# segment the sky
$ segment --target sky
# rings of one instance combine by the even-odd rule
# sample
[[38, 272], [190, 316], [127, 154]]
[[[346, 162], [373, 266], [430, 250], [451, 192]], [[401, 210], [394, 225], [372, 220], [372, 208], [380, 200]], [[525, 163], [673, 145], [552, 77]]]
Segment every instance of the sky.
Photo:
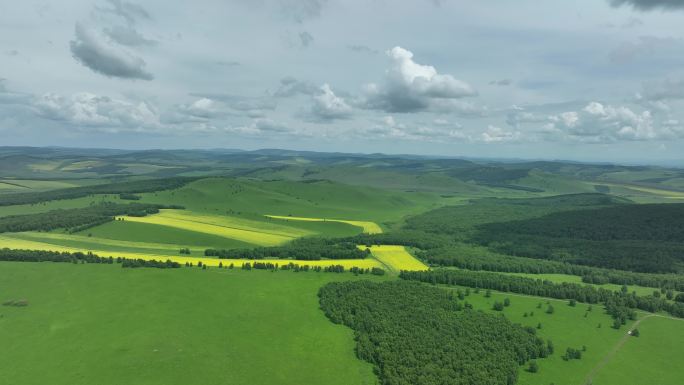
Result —
[[684, 0], [496, 0], [482, 1], [424, 0], [201, 0], [190, 2], [153, 0], [49, 1], [0, 1], [0, 146], [59, 146], [136, 149], [159, 148], [277, 148], [324, 151], [595, 161], [666, 163], [684, 159]]

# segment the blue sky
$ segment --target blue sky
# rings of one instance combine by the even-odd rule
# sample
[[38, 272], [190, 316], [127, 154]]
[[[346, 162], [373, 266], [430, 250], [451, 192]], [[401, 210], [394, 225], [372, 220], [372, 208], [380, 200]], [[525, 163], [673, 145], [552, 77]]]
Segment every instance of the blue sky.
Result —
[[328, 151], [404, 153], [463, 156], [568, 159], [597, 161], [664, 162], [684, 157], [684, 0], [479, 1], [433, 0], [239, 0], [175, 2], [153, 0], [129, 2], [119, 0], [46, 2], [25, 0], [0, 4], [0, 145], [16, 145], [139, 148], [282, 148]]

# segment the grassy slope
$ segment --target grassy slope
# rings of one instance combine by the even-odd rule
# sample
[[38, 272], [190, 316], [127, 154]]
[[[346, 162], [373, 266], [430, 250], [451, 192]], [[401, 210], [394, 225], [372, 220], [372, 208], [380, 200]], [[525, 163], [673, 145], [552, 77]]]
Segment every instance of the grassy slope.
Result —
[[0, 307], [0, 344], [0, 371], [7, 384], [91, 385], [148, 384], [302, 384], [373, 384], [375, 380], [370, 366], [356, 359], [353, 352], [352, 331], [329, 322], [318, 308], [316, 292], [320, 286], [333, 280], [354, 278], [350, 274], [310, 273], [186, 269], [170, 270], [144, 269], [131, 270], [109, 265], [86, 265], [2, 262], [0, 270], [0, 300], [26, 298], [31, 304], [25, 308]]
[[639, 324], [640, 338], [630, 337], [614, 357], [603, 367], [598, 372], [594, 379], [594, 384], [613, 385], [619, 385], [636, 383], [649, 384], [676, 384], [681, 383], [684, 371], [680, 364], [684, 359], [684, 350], [681, 345], [684, 340], [684, 321], [679, 321], [658, 317], [648, 317]]
[[[484, 297], [484, 290], [477, 294], [473, 293], [471, 288], [471, 295], [465, 299], [476, 308], [495, 314], [502, 313], [512, 321], [534, 327], [541, 322], [542, 328], [537, 333], [543, 338], [552, 340], [555, 346], [555, 353], [548, 358], [538, 360], [539, 373], [529, 373], [521, 367], [519, 384], [530, 385], [583, 385], [586, 377], [592, 370], [607, 355], [628, 329], [624, 327], [619, 330], [611, 329], [612, 321], [611, 317], [604, 313], [602, 306], [594, 305], [592, 311], [587, 312], [587, 305], [578, 303], [576, 307], [567, 306], [567, 301], [551, 300], [539, 297], [519, 296], [509, 293], [492, 292], [491, 298]], [[598, 372], [596, 384], [638, 384], [677, 385], [684, 374], [684, 370], [670, 363], [668, 373], [657, 374], [665, 365], [661, 362], [664, 357], [681, 357], [681, 347], [676, 338], [681, 335], [684, 328], [684, 321], [658, 318], [660, 324], [647, 327], [654, 318], [648, 318], [638, 327], [649, 334], [648, 349], [640, 350], [629, 345], [634, 341], [629, 340], [608, 365]], [[564, 361], [561, 357], [567, 347], [580, 348], [588, 347], [581, 360]], [[492, 311], [494, 301], [502, 302], [505, 297], [511, 299], [511, 305], [502, 312]], [[547, 300], [551, 303], [555, 310], [554, 314], [545, 314]], [[627, 371], [631, 376], [612, 377], [622, 371]], [[627, 367], [637, 362], [639, 367]], [[654, 375], [661, 380], [654, 383]], [[542, 309], [537, 308], [538, 303], [542, 303]], [[617, 378], [630, 379], [620, 382]], [[528, 317], [524, 317], [524, 312], [528, 313]], [[657, 330], [661, 324], [663, 329]], [[597, 327], [600, 322], [601, 328]]]

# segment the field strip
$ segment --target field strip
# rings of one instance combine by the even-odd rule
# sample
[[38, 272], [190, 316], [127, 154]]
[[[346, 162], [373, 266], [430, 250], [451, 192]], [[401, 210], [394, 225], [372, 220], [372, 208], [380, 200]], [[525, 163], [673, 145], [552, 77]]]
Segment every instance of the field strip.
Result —
[[[46, 243], [50, 243], [49, 240], [68, 241], [88, 243], [95, 243], [99, 245], [122, 247], [127, 247], [141, 249], [177, 249], [182, 246], [176, 244], [154, 243], [117, 240], [110, 239], [69, 234], [49, 233], [27, 232], [21, 233], [12, 233], [9, 237], [20, 239], [24, 239]], [[197, 246], [195, 247], [187, 247], [191, 250], [202, 252], [207, 248]]]
[[672, 190], [653, 188], [640, 186], [629, 184], [623, 184], [611, 182], [597, 182], [593, 183], [589, 182], [584, 183], [595, 185], [604, 185], [612, 187], [618, 187], [651, 194], [662, 196], [671, 199], [684, 199], [684, 193], [682, 192]]
[[293, 239], [295, 237], [264, 232], [257, 229], [251, 230], [190, 220], [165, 217], [166, 216], [155, 214], [157, 215], [149, 215], [145, 217], [116, 217], [122, 218], [126, 221], [153, 224], [163, 226], [173, 227], [181, 229], [210, 234], [264, 246], [273, 246], [282, 244]]
[[[402, 270], [415, 271], [421, 271], [428, 270], [428, 267], [409, 253], [404, 246], [388, 245], [374, 245], [370, 247], [371, 253], [375, 258], [388, 268], [391, 272], [398, 273]], [[359, 248], [363, 250], [367, 247], [360, 244]]]
[[378, 234], [383, 232], [381, 227], [377, 223], [369, 221], [342, 220], [340, 219], [319, 218], [303, 217], [282, 216], [272, 215], [264, 215], [267, 217], [275, 219], [301, 221], [324, 222], [328, 221], [333, 222], [345, 223], [362, 228], [364, 233], [371, 234]]
[[155, 260], [164, 261], [169, 260], [183, 264], [189, 262], [196, 266], [199, 261], [208, 266], [218, 266], [220, 262], [223, 266], [227, 266], [232, 263], [238, 267], [247, 262], [268, 262], [280, 265], [280, 266], [292, 263], [300, 265], [319, 266], [323, 267], [335, 265], [341, 265], [348, 269], [354, 267], [369, 269], [375, 267], [384, 267], [379, 261], [373, 258], [337, 260], [315, 260], [311, 261], [305, 260], [271, 259], [249, 260], [251, 259], [223, 259], [204, 257], [192, 257], [149, 253], [112, 251], [63, 246], [47, 243], [8, 237], [0, 234], [0, 248], [24, 249], [53, 251], [60, 252], [91, 252], [102, 257], [118, 257], [130, 259]]
[[186, 211], [178, 210], [161, 210], [158, 216], [168, 218], [183, 220], [200, 223], [258, 232], [283, 236], [292, 238], [308, 236], [317, 234], [315, 232], [265, 221], [258, 221], [229, 216], [217, 215], [204, 215]]

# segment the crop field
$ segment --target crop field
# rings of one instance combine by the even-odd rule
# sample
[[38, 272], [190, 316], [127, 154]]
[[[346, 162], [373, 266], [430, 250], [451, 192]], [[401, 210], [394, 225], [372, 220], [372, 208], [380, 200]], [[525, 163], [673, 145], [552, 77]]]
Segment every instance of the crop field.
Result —
[[[428, 267], [409, 253], [404, 246], [386, 245], [374, 245], [370, 247], [372, 255], [385, 267], [390, 271], [396, 273], [400, 272], [402, 270], [408, 270], [412, 271], [417, 270], [427, 270]], [[361, 248], [366, 248], [366, 246], [358, 246]]]
[[[592, 384], [587, 381], [593, 379], [593, 384], [644, 384], [677, 385], [681, 380], [671, 368], [684, 353], [680, 345], [684, 338], [684, 320], [659, 317], [646, 317], [646, 313], [638, 313], [642, 320], [638, 327], [642, 332], [640, 337], [630, 337], [620, 344], [629, 329], [625, 326], [618, 330], [611, 328], [612, 320], [599, 305], [593, 305], [590, 312], [587, 304], [578, 303], [574, 308], [566, 301], [491, 291], [491, 298], [486, 298], [484, 289], [477, 294], [471, 290], [471, 294], [464, 299], [476, 308], [494, 314], [503, 314], [512, 321], [536, 328], [540, 324], [537, 334], [542, 337], [552, 339], [556, 352], [547, 358], [537, 360], [539, 372], [531, 373], [521, 367], [519, 383], [527, 385], [579, 385]], [[568, 347], [579, 349], [586, 348], [580, 360], [563, 360], [562, 355]], [[499, 312], [492, 309], [494, 302], [502, 302], [506, 298], [510, 298], [510, 306]], [[553, 314], [546, 313], [549, 304], [555, 309]], [[628, 321], [628, 327], [636, 321]]]
[[279, 245], [300, 236], [311, 235], [305, 232], [298, 232], [292, 231], [288, 232], [284, 229], [264, 229], [239, 222], [232, 222], [230, 217], [224, 217], [200, 215], [194, 215], [186, 213], [179, 213], [174, 210], [162, 210], [161, 213], [144, 217], [122, 217], [116, 218], [128, 222], [143, 223], [169, 227], [213, 235], [236, 240], [257, 245], [266, 246]]
[[369, 234], [378, 234], [383, 232], [381, 227], [374, 222], [366, 221], [360, 221], [337, 219], [318, 218], [300, 217], [284, 216], [266, 215], [270, 218], [291, 221], [318, 222], [334, 222], [343, 223], [362, 228], [364, 233]]
[[97, 385], [146, 384], [223, 384], [372, 385], [376, 381], [370, 366], [354, 357], [352, 332], [345, 327], [330, 323], [318, 308], [317, 290], [325, 283], [341, 279], [356, 279], [350, 274], [275, 272], [186, 268], [169, 270], [147, 269], [123, 269], [115, 265], [87, 265], [0, 262], [0, 300], [25, 299], [30, 305], [24, 308], [0, 307], [0, 371], [3, 384]]
[[46, 250], [64, 252], [91, 252], [103, 257], [118, 257], [130, 259], [155, 260], [162, 261], [170, 260], [181, 264], [190, 263], [196, 266], [200, 262], [210, 267], [234, 265], [238, 267], [245, 263], [264, 262], [270, 262], [280, 265], [285, 265], [291, 262], [299, 265], [318, 266], [322, 267], [336, 265], [340, 265], [348, 269], [355, 267], [367, 269], [375, 267], [385, 268], [386, 267], [375, 258], [334, 260], [310, 260], [264, 259], [255, 260], [251, 259], [221, 259], [201, 256], [205, 248], [190, 248], [191, 253], [197, 256], [179, 256], [177, 248], [168, 248], [169, 245], [119, 241], [105, 241], [101, 242], [96, 240], [91, 243], [85, 243], [88, 238], [82, 237], [75, 239], [52, 234], [42, 238], [40, 233], [18, 233], [9, 235], [0, 235], [0, 247], [16, 249]]

